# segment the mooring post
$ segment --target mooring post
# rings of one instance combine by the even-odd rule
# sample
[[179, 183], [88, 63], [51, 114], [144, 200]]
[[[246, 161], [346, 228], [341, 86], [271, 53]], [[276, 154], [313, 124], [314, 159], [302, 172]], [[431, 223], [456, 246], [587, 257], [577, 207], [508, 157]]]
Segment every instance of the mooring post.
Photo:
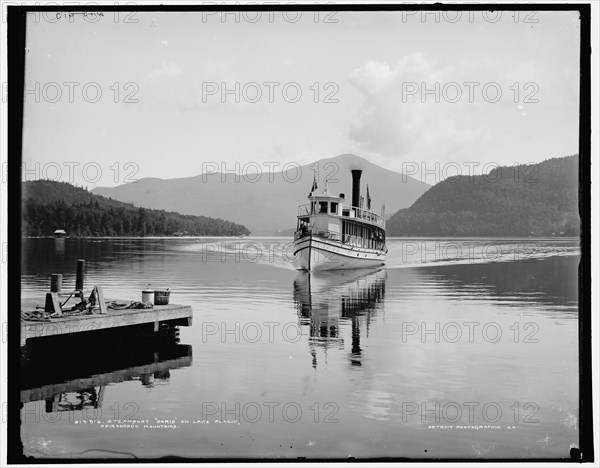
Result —
[[83, 259], [79, 259], [77, 260], [76, 283], [75, 290], [79, 290], [80, 291], [84, 289], [85, 269], [85, 260]]
[[62, 288], [62, 274], [51, 274], [51, 281], [50, 292], [60, 293]]
[[60, 302], [58, 292], [51, 292], [46, 294], [46, 298], [44, 310], [47, 312], [53, 313], [62, 314], [62, 310]]

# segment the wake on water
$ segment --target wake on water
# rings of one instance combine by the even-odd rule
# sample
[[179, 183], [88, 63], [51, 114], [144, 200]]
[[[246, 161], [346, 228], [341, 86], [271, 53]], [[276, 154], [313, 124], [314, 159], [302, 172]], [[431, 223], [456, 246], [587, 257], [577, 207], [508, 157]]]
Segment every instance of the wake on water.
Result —
[[[538, 240], [524, 239], [520, 240], [452, 239], [435, 240], [431, 239], [389, 239], [385, 267], [389, 269], [450, 265], [521, 261], [534, 261], [555, 256], [569, 256], [580, 255], [579, 239], [550, 239]], [[252, 238], [219, 240], [211, 239], [195, 239], [194, 243], [178, 246], [177, 250], [200, 256], [203, 262], [239, 263], [244, 262], [267, 265], [288, 270], [296, 270], [296, 260], [293, 254], [293, 240], [285, 238]]]

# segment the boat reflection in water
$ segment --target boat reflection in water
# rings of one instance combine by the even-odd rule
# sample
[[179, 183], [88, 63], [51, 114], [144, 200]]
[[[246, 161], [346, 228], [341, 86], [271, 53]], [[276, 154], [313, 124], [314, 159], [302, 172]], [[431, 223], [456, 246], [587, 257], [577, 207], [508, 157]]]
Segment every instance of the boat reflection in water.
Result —
[[352, 365], [360, 366], [362, 350], [360, 342], [362, 331], [368, 338], [370, 322], [375, 315], [383, 312], [383, 303], [385, 292], [386, 270], [383, 268], [375, 271], [362, 269], [330, 272], [300, 272], [294, 282], [294, 299], [296, 304], [300, 325], [309, 327], [309, 346], [313, 361], [313, 368], [317, 367], [317, 350], [322, 349], [326, 362], [328, 348], [344, 349], [344, 329], [351, 326], [351, 350], [349, 359]]

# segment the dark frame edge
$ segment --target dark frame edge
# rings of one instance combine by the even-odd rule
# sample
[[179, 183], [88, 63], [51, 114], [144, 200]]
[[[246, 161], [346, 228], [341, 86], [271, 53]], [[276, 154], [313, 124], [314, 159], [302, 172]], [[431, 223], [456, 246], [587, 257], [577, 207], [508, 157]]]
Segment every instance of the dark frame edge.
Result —
[[579, 4], [580, 20], [580, 116], [579, 139], [579, 207], [581, 223], [581, 259], [579, 267], [579, 424], [579, 437], [581, 456], [580, 462], [593, 462], [595, 455], [593, 431], [592, 348], [591, 263], [591, 52], [591, 4]]
[[[545, 11], [573, 10], [580, 12], [580, 80], [579, 181], [579, 208], [581, 223], [581, 259], [579, 267], [579, 446], [582, 457], [574, 462], [593, 462], [595, 457], [593, 430], [591, 283], [591, 70], [591, 4], [573, 3], [569, 4], [535, 4], [536, 10]], [[10, 83], [7, 118], [8, 171], [7, 199], [8, 205], [7, 227], [8, 241], [13, 247], [7, 267], [7, 290], [20, 292], [7, 295], [7, 310], [20, 309], [21, 223], [21, 180], [23, 113], [25, 74], [26, 14], [31, 11], [74, 11], [70, 6], [19, 6], [7, 5], [7, 76]], [[20, 326], [16, 320], [8, 320], [8, 339], [7, 432], [7, 460], [8, 464], [31, 463], [40, 464], [57, 463], [128, 463], [128, 460], [76, 459], [70, 460], [34, 459], [24, 456], [20, 433], [20, 394], [18, 385], [19, 375], [20, 343], [16, 338], [20, 335]], [[319, 10], [324, 11], [412, 10], [415, 6], [382, 4], [367, 4], [267, 6], [220, 5], [212, 6], [171, 5], [103, 6], [77, 6], [76, 11], [106, 11], [265, 10]], [[142, 463], [163, 462], [259, 462], [263, 463], [322, 462], [433, 462], [470, 462], [463, 459], [314, 459], [284, 460], [254, 459], [193, 459], [165, 457], [156, 459], [141, 460]], [[462, 5], [437, 3], [416, 6], [419, 10], [443, 9], [447, 10], [490, 9], [485, 5]], [[530, 4], [499, 4], [492, 5], [497, 9], [531, 10]], [[566, 459], [532, 459], [527, 462], [566, 462]], [[517, 460], [491, 459], [486, 462]]]
[[[10, 252], [10, 260], [7, 264], [7, 290], [14, 292], [7, 295], [7, 311], [20, 310], [20, 302], [21, 278], [20, 274], [21, 256], [21, 181], [24, 84], [26, 9], [20, 6], [7, 6], [7, 74], [10, 85], [7, 109], [7, 170], [8, 174], [7, 187], [7, 235], [8, 245], [13, 246]], [[20, 433], [20, 407], [19, 376], [20, 340], [20, 322], [7, 319], [8, 340], [7, 347], [7, 374], [9, 383], [7, 390], [7, 464], [23, 463], [29, 459], [24, 456]]]

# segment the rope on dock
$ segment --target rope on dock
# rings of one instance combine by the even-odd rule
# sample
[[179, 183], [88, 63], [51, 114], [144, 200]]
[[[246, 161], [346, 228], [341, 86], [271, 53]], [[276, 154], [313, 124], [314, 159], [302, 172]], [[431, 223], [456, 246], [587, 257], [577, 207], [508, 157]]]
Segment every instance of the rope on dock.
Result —
[[41, 321], [46, 322], [51, 321], [52, 318], [57, 318], [74, 316], [83, 315], [90, 315], [94, 313], [89, 309], [77, 310], [79, 309], [71, 310], [66, 310], [61, 313], [53, 313], [51, 314], [45, 311], [41, 308], [34, 311], [21, 311], [21, 320], [28, 321]]
[[36, 311], [27, 312], [25, 311], [21, 311], [21, 320], [30, 321], [49, 321], [51, 320], [50, 316], [51, 315], [44, 311], [40, 311], [36, 310]]
[[[87, 301], [83, 300], [78, 304], [74, 305], [71, 309], [63, 310], [62, 313], [49, 313], [43, 310], [42, 306], [36, 306], [36, 310], [32, 311], [21, 311], [21, 320], [26, 321], [39, 321], [46, 322], [51, 321], [52, 318], [57, 318], [84, 315], [94, 315], [93, 308], [95, 301]], [[139, 301], [114, 301], [105, 301], [107, 308], [115, 310], [138, 309], [153, 309], [153, 303], [146, 303]]]
[[107, 303], [107, 307], [111, 309], [117, 310], [134, 309], [150, 309], [154, 306], [150, 303], [146, 303], [139, 301], [118, 301], [114, 300]]

